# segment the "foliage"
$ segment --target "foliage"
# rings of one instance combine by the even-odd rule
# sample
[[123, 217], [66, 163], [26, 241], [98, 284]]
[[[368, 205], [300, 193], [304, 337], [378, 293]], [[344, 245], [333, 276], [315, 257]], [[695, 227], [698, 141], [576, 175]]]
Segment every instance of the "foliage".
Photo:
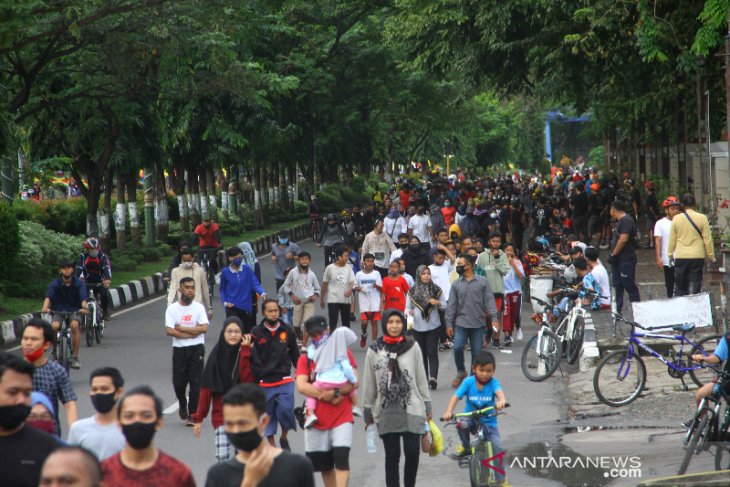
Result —
[[14, 262], [18, 252], [20, 242], [19, 223], [11, 207], [6, 204], [0, 204], [0, 253], [6, 263], [6, 269], [10, 269]]

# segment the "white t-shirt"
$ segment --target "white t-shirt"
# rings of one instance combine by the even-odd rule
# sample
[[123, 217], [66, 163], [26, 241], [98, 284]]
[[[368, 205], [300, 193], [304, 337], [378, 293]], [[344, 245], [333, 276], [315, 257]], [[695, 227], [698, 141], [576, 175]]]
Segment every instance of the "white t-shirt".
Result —
[[[521, 292], [521, 282], [511, 265], [507, 274], [503, 276], [503, 281], [505, 289], [505, 293]], [[522, 263], [518, 259], [514, 259], [521, 273], [524, 277], [524, 269]]]
[[428, 266], [431, 272], [432, 280], [435, 284], [441, 288], [442, 292], [442, 300], [447, 303], [450, 294], [451, 284], [450, 275], [452, 271], [452, 267], [451, 262], [447, 258], [442, 265], [432, 264]]
[[403, 255], [403, 249], [399, 248], [396, 249], [396, 250], [391, 253], [389, 263], [391, 263], [397, 259], [401, 258]]
[[599, 286], [600, 287], [602, 296], [599, 299], [599, 303], [602, 305], [606, 304], [610, 304], [611, 301], [610, 296], [610, 287], [608, 274], [606, 268], [600, 264], [593, 268], [591, 272]]
[[413, 236], [417, 236], [422, 243], [428, 243], [430, 240], [430, 236], [428, 230], [432, 225], [431, 221], [429, 216], [425, 215], [420, 215], [416, 214], [411, 217], [408, 224], [408, 230], [413, 229]]
[[355, 282], [355, 277], [351, 265], [339, 266], [335, 264], [331, 264], [326, 267], [323, 277], [323, 282], [328, 283], [326, 301], [328, 303], [350, 303], [351, 299], [344, 296], [349, 284]]
[[92, 452], [101, 462], [121, 451], [124, 447], [126, 442], [125, 438], [116, 422], [106, 425], [98, 424], [94, 416], [79, 420], [72, 424], [70, 430], [67, 441], [69, 445], [78, 445]]
[[[185, 327], [194, 327], [198, 325], [209, 324], [206, 311], [203, 305], [194, 301], [190, 305], [184, 306], [179, 303], [181, 302], [176, 302], [168, 306], [165, 315], [165, 327], [175, 328], [176, 324]], [[173, 343], [173, 347], [185, 347], [197, 345], [205, 343], [205, 334], [201, 334], [195, 337], [182, 339], [176, 337], [172, 337]]]
[[665, 217], [656, 222], [654, 228], [654, 237], [661, 237], [661, 256], [664, 267], [670, 265], [668, 252], [671, 228], [671, 220]]
[[360, 270], [355, 276], [355, 286], [363, 289], [357, 292], [358, 301], [360, 313], [371, 312], [376, 312], [380, 311], [381, 297], [381, 293], [378, 287], [382, 287], [382, 278], [379, 272], [373, 270], [369, 273]]

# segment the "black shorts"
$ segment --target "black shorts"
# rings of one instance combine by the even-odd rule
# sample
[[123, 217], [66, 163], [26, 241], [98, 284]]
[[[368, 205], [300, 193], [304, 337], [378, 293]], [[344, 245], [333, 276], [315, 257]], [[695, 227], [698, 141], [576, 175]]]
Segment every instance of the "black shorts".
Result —
[[349, 452], [350, 448], [344, 447], [333, 447], [330, 451], [324, 452], [305, 452], [306, 457], [310, 459], [314, 472], [326, 472], [334, 469], [348, 471], [349, 469]]

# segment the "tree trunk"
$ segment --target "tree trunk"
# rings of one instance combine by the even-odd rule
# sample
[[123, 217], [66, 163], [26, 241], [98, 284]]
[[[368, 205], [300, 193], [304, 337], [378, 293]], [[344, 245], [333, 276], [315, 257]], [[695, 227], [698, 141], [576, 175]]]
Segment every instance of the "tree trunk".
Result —
[[205, 168], [200, 168], [198, 172], [198, 192], [200, 200], [200, 209], [201, 217], [206, 218], [204, 217], [211, 218], [208, 205], [209, 205], [209, 202], [207, 190], [207, 183], [206, 176], [207, 176]]
[[175, 189], [176, 197], [178, 202], [181, 233], [191, 233], [190, 220], [190, 214], [186, 194], [186, 190], [185, 171], [179, 163], [174, 166], [175, 176]]
[[114, 214], [114, 220], [116, 235], [116, 248], [122, 251], [126, 249], [126, 193], [125, 177], [120, 170], [117, 174], [117, 184], [116, 188], [117, 194], [117, 201], [116, 210]]
[[167, 194], [165, 185], [164, 170], [162, 163], [158, 161], [155, 164], [155, 175], [154, 179], [155, 189], [155, 207], [156, 239], [161, 242], [167, 242], [169, 233], [169, 211], [167, 199]]
[[269, 224], [270, 197], [270, 173], [268, 169], [263, 165], [259, 165], [260, 181], [262, 189], [263, 195], [262, 208], [263, 224], [263, 228], [268, 228]]
[[208, 210], [212, 219], [217, 222], [218, 220], [217, 194], [214, 176], [213, 165], [207, 165], [205, 169], [206, 188], [206, 192], [208, 196]]
[[111, 203], [112, 197], [114, 190], [112, 182], [112, 171], [108, 171], [105, 175], [104, 180], [104, 191], [103, 204], [99, 211], [100, 241], [102, 248], [105, 252], [109, 252], [111, 247], [111, 230], [110, 225]]
[[190, 210], [191, 225], [194, 228], [201, 223], [200, 198], [198, 180], [198, 169], [194, 167], [186, 171], [187, 175], [187, 186], [186, 184], [187, 191], [186, 195], [188, 199], [188, 203]]
[[264, 228], [264, 210], [263, 208], [264, 196], [263, 196], [266, 191], [264, 181], [262, 165], [257, 161], [252, 162], [252, 181], [254, 189], [254, 200], [253, 204], [254, 210], [253, 214], [254, 216], [254, 226], [256, 229], [260, 229]]
[[223, 168], [218, 168], [217, 171], [218, 177], [218, 181], [221, 192], [221, 209], [224, 219], [227, 220], [229, 219], [229, 214], [228, 187], [229, 183], [228, 179], [224, 174]]
[[142, 235], [139, 223], [137, 196], [137, 170], [133, 169], [127, 176], [126, 182], [127, 198], [127, 203], [129, 215], [129, 222], [132, 244], [141, 248], [142, 244]]

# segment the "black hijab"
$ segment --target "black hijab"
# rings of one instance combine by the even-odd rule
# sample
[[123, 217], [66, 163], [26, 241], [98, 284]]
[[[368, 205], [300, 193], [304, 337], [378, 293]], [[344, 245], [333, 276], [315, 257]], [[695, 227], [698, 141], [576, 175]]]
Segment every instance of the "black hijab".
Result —
[[229, 324], [234, 323], [240, 328], [242, 333], [244, 333], [244, 329], [242, 321], [237, 317], [231, 316], [224, 321], [218, 342], [212, 350], [209, 356], [203, 372], [201, 386], [209, 389], [214, 393], [223, 394], [232, 388], [239, 381], [239, 365], [240, 345], [229, 345], [225, 340], [225, 331]]
[[[388, 356], [388, 390], [392, 384], [400, 383], [401, 373], [397, 360], [398, 356], [408, 351], [415, 344], [415, 340], [411, 337], [406, 335], [407, 321], [404, 315], [400, 311], [391, 308], [384, 311], [381, 322], [381, 326], [383, 335], [379, 337], [371, 344], [371, 348], [377, 353], [384, 349]], [[396, 315], [400, 317], [403, 325], [399, 337], [392, 337], [388, 334], [387, 327], [387, 322], [392, 315]]]

